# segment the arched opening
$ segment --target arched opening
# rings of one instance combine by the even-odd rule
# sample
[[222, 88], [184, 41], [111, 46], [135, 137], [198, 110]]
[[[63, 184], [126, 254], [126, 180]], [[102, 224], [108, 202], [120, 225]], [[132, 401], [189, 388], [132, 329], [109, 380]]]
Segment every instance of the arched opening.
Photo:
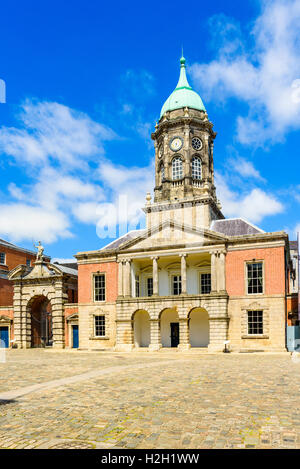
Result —
[[167, 309], [161, 312], [160, 319], [161, 337], [161, 341], [162, 347], [177, 347], [179, 344], [179, 322], [178, 313], [173, 309]]
[[178, 157], [173, 158], [172, 163], [172, 179], [174, 180], [178, 180], [183, 178], [183, 162], [181, 157], [177, 156]]
[[150, 318], [148, 312], [143, 310], [138, 310], [140, 311], [136, 311], [133, 317], [134, 335], [134, 343], [135, 347], [148, 347], [150, 343]]
[[199, 308], [195, 308], [190, 312], [189, 317], [189, 331], [190, 343], [191, 347], [207, 347], [209, 343], [209, 317], [208, 313], [205, 309]]
[[29, 305], [29, 309], [31, 318], [31, 347], [41, 347], [52, 346], [53, 342], [52, 331], [52, 318], [51, 305], [49, 300], [44, 296], [39, 296], [34, 298]]
[[200, 158], [198, 157], [193, 157], [192, 160], [192, 178], [196, 180], [201, 180], [202, 176], [202, 163]]

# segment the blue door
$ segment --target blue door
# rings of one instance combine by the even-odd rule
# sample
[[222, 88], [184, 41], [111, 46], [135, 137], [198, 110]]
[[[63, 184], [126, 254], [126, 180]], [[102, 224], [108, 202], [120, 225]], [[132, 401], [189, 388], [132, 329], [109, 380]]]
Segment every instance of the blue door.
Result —
[[79, 344], [78, 329], [78, 325], [74, 325], [72, 326], [73, 334], [73, 343], [72, 347], [74, 348], [78, 348]]
[[0, 348], [8, 348], [9, 346], [9, 332], [8, 327], [0, 327]]

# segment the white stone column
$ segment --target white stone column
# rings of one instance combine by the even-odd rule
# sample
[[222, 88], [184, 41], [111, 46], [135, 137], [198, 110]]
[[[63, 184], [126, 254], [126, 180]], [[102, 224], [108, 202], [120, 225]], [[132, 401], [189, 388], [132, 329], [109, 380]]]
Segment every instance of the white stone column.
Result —
[[179, 321], [179, 342], [178, 349], [183, 350], [188, 350], [190, 347], [189, 334], [188, 319], [186, 318], [180, 318]]
[[159, 289], [158, 278], [158, 264], [157, 262], [158, 258], [157, 256], [153, 256], [152, 258], [153, 266], [153, 296], [158, 296]]
[[22, 309], [21, 296], [22, 294], [21, 285], [15, 283], [14, 286], [14, 295], [13, 299], [14, 315], [14, 341], [18, 348], [22, 348], [22, 314]]
[[52, 324], [53, 340], [53, 348], [64, 348], [65, 344], [64, 323], [64, 301], [68, 300], [67, 299], [65, 291], [64, 293], [63, 280], [58, 280], [55, 286], [55, 294], [51, 301]]
[[160, 349], [162, 347], [161, 342], [160, 323], [161, 322], [157, 319], [150, 319], [150, 341], [149, 350], [152, 351], [156, 351]]
[[186, 272], [186, 256], [188, 256], [184, 253], [185, 254], [180, 254], [181, 258], [181, 294], [186, 294], [187, 292]]
[[128, 297], [132, 296], [131, 295], [131, 259], [126, 259], [125, 268], [125, 274], [124, 295]]
[[216, 292], [217, 290], [217, 255], [215, 251], [211, 251], [211, 290], [212, 292]]
[[123, 288], [123, 262], [124, 261], [120, 260], [118, 262], [118, 296], [122, 296], [124, 295]]
[[225, 259], [226, 253], [225, 251], [221, 251], [219, 255], [219, 291], [223, 292], [226, 291], [226, 266]]

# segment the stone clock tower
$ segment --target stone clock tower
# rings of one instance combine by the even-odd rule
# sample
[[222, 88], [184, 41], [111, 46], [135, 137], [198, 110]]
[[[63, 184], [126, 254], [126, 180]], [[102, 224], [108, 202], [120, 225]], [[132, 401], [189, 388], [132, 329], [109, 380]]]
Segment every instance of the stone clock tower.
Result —
[[209, 228], [212, 220], [224, 218], [221, 212], [221, 206], [217, 199], [214, 183], [213, 149], [216, 134], [213, 130], [213, 125], [209, 120], [201, 98], [189, 85], [186, 75], [185, 60], [183, 56], [180, 60], [180, 76], [176, 88], [163, 105], [158, 123], [155, 131], [151, 136], [154, 141], [155, 151], [155, 175], [154, 204], [148, 194], [145, 210], [148, 228], [167, 220], [183, 223], [194, 228]]

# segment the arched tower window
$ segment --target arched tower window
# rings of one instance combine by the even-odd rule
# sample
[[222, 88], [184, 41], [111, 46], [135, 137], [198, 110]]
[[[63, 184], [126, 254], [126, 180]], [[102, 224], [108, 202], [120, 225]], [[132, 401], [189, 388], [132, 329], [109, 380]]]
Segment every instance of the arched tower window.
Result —
[[172, 161], [172, 179], [175, 180], [182, 179], [183, 175], [183, 162], [181, 158], [182, 157], [175, 157]]
[[192, 160], [192, 178], [198, 180], [200, 180], [202, 177], [202, 166], [201, 159], [198, 157], [193, 157]]

